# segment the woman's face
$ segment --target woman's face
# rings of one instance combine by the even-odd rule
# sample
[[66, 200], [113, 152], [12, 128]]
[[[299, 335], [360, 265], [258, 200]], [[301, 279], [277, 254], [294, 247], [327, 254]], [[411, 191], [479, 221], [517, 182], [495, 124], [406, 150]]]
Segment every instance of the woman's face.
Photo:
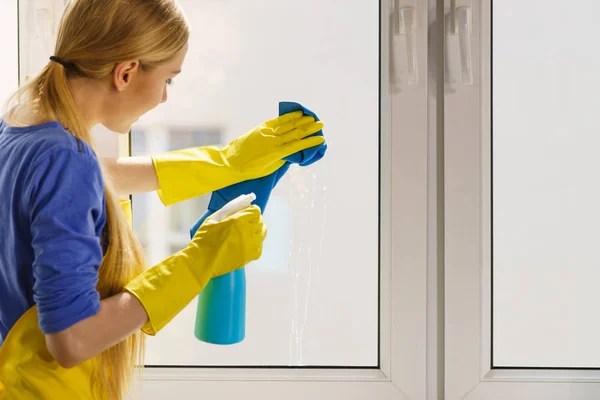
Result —
[[167, 100], [167, 89], [173, 78], [181, 72], [183, 63], [188, 50], [187, 43], [175, 56], [172, 60], [157, 67], [144, 70], [137, 61], [122, 63], [118, 64], [112, 74], [112, 84], [116, 90], [112, 91], [113, 95], [108, 99], [102, 124], [112, 131], [119, 133], [129, 133], [132, 124], [144, 114]]

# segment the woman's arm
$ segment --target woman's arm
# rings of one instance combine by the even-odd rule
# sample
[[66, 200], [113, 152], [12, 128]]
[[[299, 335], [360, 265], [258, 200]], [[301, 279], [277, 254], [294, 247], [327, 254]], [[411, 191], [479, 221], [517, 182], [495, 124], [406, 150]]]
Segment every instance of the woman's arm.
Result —
[[34, 254], [32, 269], [35, 284], [33, 288], [40, 328], [45, 335], [48, 349], [61, 365], [72, 367], [120, 341], [143, 326], [148, 317], [140, 302], [130, 294], [121, 294], [101, 300], [97, 291], [98, 273], [103, 257], [99, 235], [107, 220], [104, 210], [104, 188], [101, 170], [96, 159], [90, 154], [64, 148], [55, 150], [36, 163], [25, 186], [30, 188], [27, 196], [31, 223], [31, 244]]
[[82, 320], [70, 327], [60, 332], [46, 335], [46, 343], [50, 352], [60, 365], [65, 368], [71, 368], [76, 366], [120, 342], [143, 327], [148, 320], [148, 316], [144, 308], [137, 298], [128, 292], [125, 292], [102, 300], [100, 304], [100, 311], [95, 315]]
[[[75, 366], [116, 344], [139, 329], [150, 335], [156, 334], [197, 296], [210, 279], [233, 271], [260, 257], [267, 230], [262, 218], [260, 209], [255, 205], [238, 212], [219, 222], [211, 221], [202, 224], [187, 247], [152, 267], [136, 277], [125, 286], [126, 292], [101, 301], [99, 312], [81, 320], [57, 333], [46, 334], [46, 343], [51, 353], [61, 366], [68, 368]], [[224, 251], [233, 248], [239, 251]]]
[[121, 158], [103, 158], [100, 160], [104, 170], [108, 175], [118, 196], [125, 197], [132, 194], [155, 191], [160, 188], [159, 183], [154, 166], [150, 157], [123, 157]]

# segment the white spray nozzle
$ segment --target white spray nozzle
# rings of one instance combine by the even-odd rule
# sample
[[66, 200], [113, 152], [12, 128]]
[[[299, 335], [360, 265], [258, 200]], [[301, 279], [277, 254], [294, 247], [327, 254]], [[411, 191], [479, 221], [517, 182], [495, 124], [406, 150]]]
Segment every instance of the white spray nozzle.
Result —
[[256, 195], [253, 193], [249, 193], [251, 194], [242, 195], [231, 201], [224, 206], [214, 214], [211, 218], [214, 222], [219, 222], [238, 212], [243, 210], [250, 206], [252, 202], [256, 200]]

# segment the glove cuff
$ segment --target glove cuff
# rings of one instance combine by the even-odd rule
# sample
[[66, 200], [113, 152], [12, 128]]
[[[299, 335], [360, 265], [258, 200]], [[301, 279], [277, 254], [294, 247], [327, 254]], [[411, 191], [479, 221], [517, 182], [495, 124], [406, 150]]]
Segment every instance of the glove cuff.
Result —
[[214, 147], [199, 147], [179, 150], [156, 156], [150, 156], [156, 173], [160, 188], [157, 192], [160, 199], [165, 206], [203, 195], [243, 180], [243, 176], [235, 171], [229, 166], [222, 149]]

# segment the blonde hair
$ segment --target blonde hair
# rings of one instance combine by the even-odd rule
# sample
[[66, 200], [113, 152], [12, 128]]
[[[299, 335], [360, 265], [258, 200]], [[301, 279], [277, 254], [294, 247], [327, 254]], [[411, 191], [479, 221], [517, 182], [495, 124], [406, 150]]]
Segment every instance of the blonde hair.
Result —
[[[54, 55], [72, 65], [66, 69], [57, 62], [49, 62], [40, 73], [28, 82], [11, 97], [7, 106], [18, 105], [33, 113], [36, 123], [56, 120], [75, 136], [93, 146], [90, 133], [70, 89], [68, 78], [74, 75], [99, 79], [109, 76], [117, 63], [130, 60], [139, 60], [142, 68], [150, 69], [170, 60], [187, 43], [189, 36], [189, 27], [183, 13], [174, 0], [71, 0], [67, 6], [61, 20]], [[106, 176], [105, 185], [109, 246], [100, 268], [97, 288], [102, 299], [122, 292], [126, 283], [145, 270], [142, 248], [134, 235]], [[91, 383], [99, 393], [111, 399], [121, 399], [130, 388], [135, 368], [141, 366], [145, 338], [140, 331], [94, 358], [94, 377]], [[8, 124], [19, 125], [18, 121], [9, 115], [5, 118]]]

